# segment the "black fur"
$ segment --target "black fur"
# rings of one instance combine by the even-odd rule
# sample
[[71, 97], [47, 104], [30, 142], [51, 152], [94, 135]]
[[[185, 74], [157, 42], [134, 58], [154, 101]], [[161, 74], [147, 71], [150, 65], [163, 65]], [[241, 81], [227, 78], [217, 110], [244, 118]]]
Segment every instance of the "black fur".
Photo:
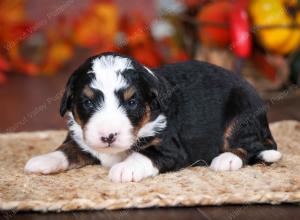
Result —
[[[205, 62], [194, 61], [172, 64], [152, 70], [156, 76], [150, 75], [144, 67], [132, 59], [134, 69], [126, 70], [121, 73], [130, 85], [134, 85], [137, 91], [136, 96], [137, 106], [133, 109], [127, 107], [128, 117], [136, 126], [146, 110], [146, 104], [150, 105], [151, 121], [161, 114], [167, 117], [167, 127], [154, 136], [140, 139], [132, 146], [133, 150], [137, 151], [151, 159], [160, 172], [173, 171], [191, 165], [209, 165], [213, 158], [226, 151], [233, 152], [239, 148], [246, 152], [242, 160], [246, 164], [252, 164], [259, 161], [258, 155], [262, 150], [278, 149], [268, 126], [265, 105], [253, 87], [242, 78], [224, 69]], [[87, 74], [91, 67], [92, 57], [85, 62], [72, 76], [69, 80], [62, 101], [60, 112], [63, 116], [67, 110], [74, 111], [74, 106], [80, 106], [77, 113], [83, 120], [88, 120], [93, 109], [82, 111], [85, 107], [79, 105], [82, 101], [81, 93], [85, 85], [89, 84], [94, 76]], [[159, 143], [148, 146], [155, 138], [160, 139]], [[121, 56], [113, 53], [105, 53], [100, 56], [110, 55]], [[101, 105], [101, 96], [99, 92], [97, 103]], [[224, 135], [230, 126], [231, 127], [229, 136]]]
[[[152, 69], [156, 74], [166, 79], [169, 84], [168, 90], [163, 92], [162, 95], [167, 94], [168, 104], [168, 108], [162, 112], [167, 116], [168, 127], [158, 136], [162, 139], [161, 145], [155, 146], [139, 151], [149, 157], [154, 162], [161, 172], [176, 170], [191, 165], [209, 165], [212, 159], [225, 151], [229, 151], [239, 148], [246, 150], [246, 158], [244, 158], [244, 163], [249, 164], [255, 163], [259, 160], [258, 155], [262, 150], [277, 149], [276, 144], [269, 129], [266, 116], [266, 109], [263, 102], [255, 90], [242, 78], [224, 69], [205, 62], [193, 61], [168, 65], [157, 69]], [[229, 146], [228, 150], [224, 149], [224, 134], [226, 127], [231, 123], [233, 123], [232, 135], [228, 138]]]

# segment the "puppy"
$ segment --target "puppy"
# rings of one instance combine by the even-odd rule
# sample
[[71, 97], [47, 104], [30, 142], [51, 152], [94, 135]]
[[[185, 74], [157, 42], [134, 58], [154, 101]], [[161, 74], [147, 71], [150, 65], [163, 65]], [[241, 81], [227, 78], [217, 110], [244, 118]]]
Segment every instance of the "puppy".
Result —
[[60, 110], [61, 116], [68, 115], [69, 134], [63, 143], [56, 151], [30, 159], [24, 168], [27, 172], [49, 174], [93, 164], [100, 164], [105, 167], [110, 167], [109, 178], [115, 182], [139, 181], [145, 178], [169, 171], [175, 171], [188, 166], [195, 165], [210, 166], [211, 170], [220, 171], [236, 170], [247, 164], [251, 165], [260, 162], [271, 163], [279, 160], [281, 156], [269, 129], [264, 103], [254, 89], [241, 77], [214, 65], [197, 61], [191, 61], [167, 65], [161, 68], [151, 70], [129, 57], [113, 53], [104, 53], [88, 59], [69, 78], [62, 100]]

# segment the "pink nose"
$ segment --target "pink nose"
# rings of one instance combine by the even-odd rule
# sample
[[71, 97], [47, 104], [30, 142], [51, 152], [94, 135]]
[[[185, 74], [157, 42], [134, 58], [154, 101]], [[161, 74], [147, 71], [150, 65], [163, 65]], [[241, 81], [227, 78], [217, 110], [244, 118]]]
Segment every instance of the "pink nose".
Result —
[[107, 136], [102, 136], [101, 139], [102, 142], [107, 143], [110, 145], [111, 144], [116, 140], [117, 133], [112, 133]]

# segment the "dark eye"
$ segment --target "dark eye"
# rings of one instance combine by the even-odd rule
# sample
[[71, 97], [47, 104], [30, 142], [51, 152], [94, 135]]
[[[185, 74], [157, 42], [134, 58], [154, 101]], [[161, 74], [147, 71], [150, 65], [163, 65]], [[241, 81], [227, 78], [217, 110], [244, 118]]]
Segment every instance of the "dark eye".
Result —
[[92, 101], [88, 99], [87, 99], [83, 101], [83, 106], [88, 109], [93, 107], [94, 105]]
[[133, 99], [130, 99], [127, 103], [128, 108], [133, 109], [135, 109], [137, 106], [137, 100], [135, 98], [131, 98]]

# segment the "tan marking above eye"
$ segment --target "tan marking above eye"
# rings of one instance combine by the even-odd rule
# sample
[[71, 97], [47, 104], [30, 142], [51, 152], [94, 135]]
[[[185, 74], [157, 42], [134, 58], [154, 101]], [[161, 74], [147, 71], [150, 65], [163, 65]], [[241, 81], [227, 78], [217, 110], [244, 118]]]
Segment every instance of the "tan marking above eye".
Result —
[[123, 97], [125, 101], [129, 100], [130, 99], [134, 96], [135, 92], [135, 88], [131, 86], [132, 87], [127, 88], [123, 93]]
[[93, 98], [95, 94], [94, 93], [92, 89], [88, 86], [85, 86], [83, 91], [84, 95], [88, 97], [89, 98]]
[[75, 120], [81, 127], [85, 125], [84, 124], [80, 117], [78, 113], [78, 110], [76, 106], [74, 109], [74, 118]]

